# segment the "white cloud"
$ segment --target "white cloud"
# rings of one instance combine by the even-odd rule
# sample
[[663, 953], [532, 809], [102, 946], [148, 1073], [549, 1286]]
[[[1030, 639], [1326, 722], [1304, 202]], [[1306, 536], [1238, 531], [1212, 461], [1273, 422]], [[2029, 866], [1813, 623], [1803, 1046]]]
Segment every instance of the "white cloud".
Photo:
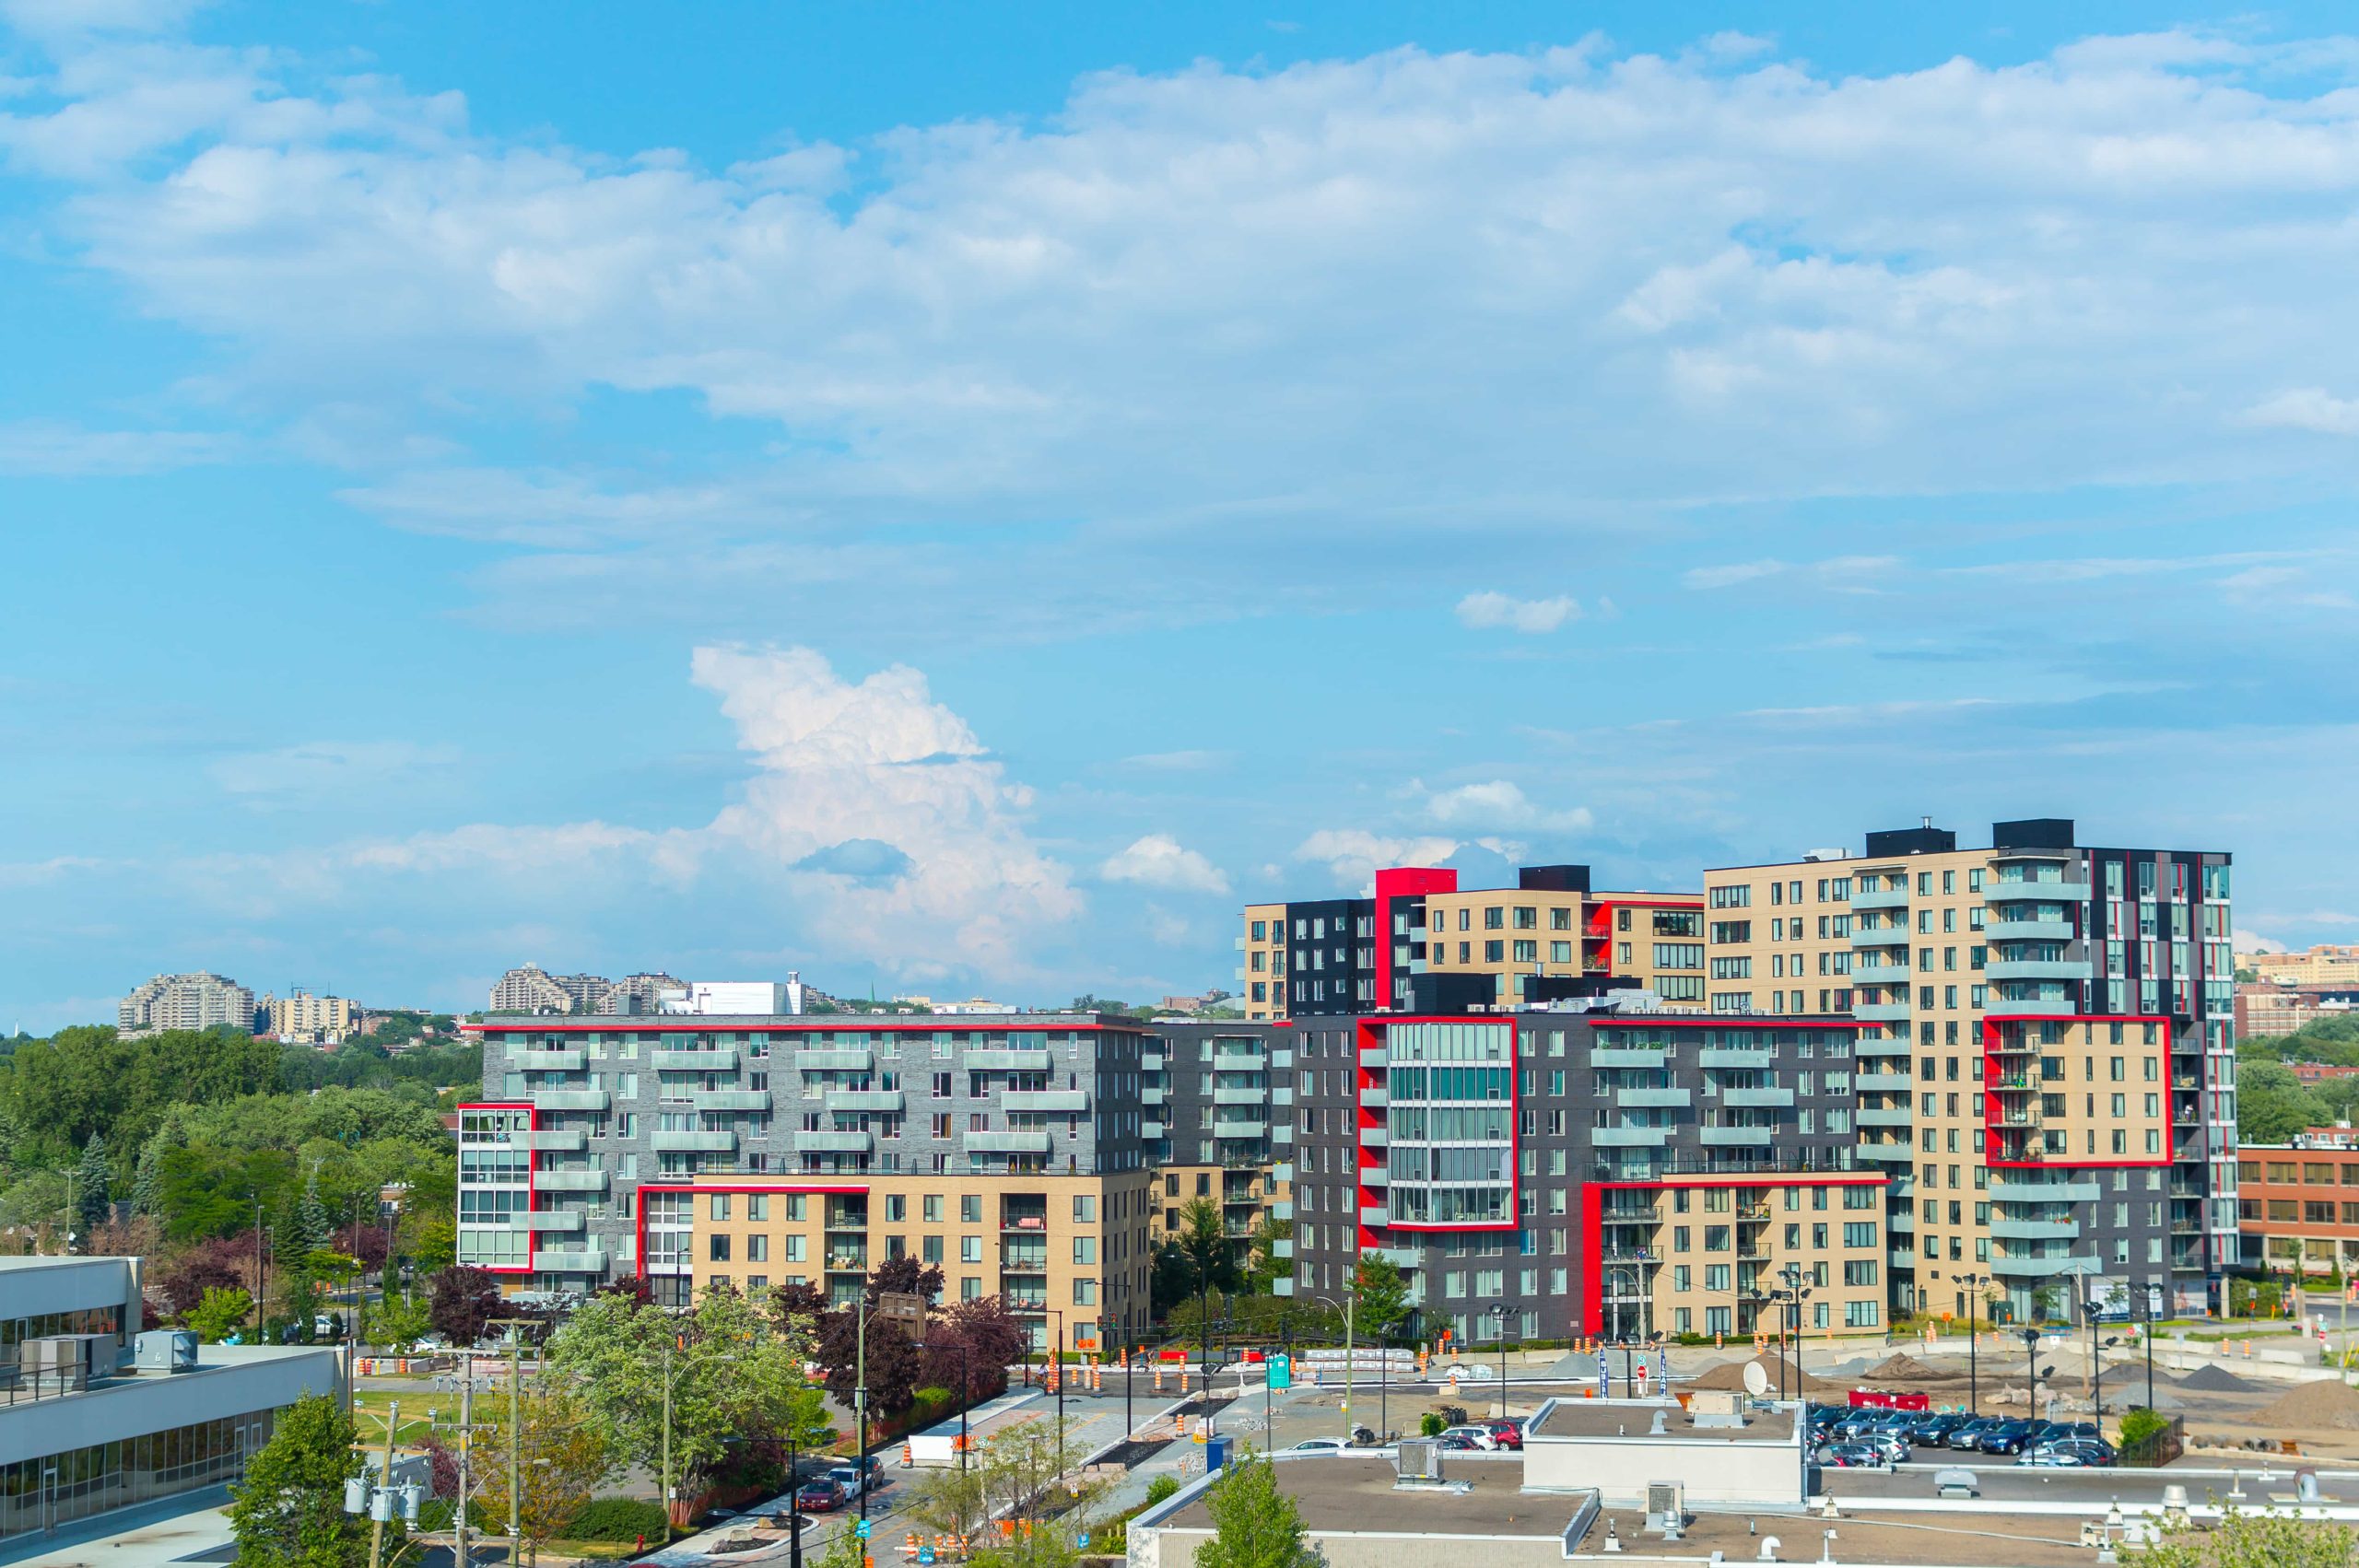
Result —
[[147, 430], [91, 430], [56, 420], [26, 420], [0, 426], [0, 474], [28, 476], [71, 477], [144, 474], [226, 461], [239, 450], [233, 439], [215, 433]]
[[1226, 767], [1236, 760], [1236, 753], [1222, 750], [1191, 749], [1163, 753], [1133, 755], [1121, 760], [1123, 766], [1147, 772], [1192, 772], [1214, 771]]
[[1150, 834], [1140, 837], [1100, 863], [1099, 875], [1107, 880], [1172, 890], [1220, 894], [1229, 892], [1229, 880], [1201, 853], [1183, 848], [1176, 839], [1165, 834]]
[[2248, 930], [2239, 929], [2233, 931], [2232, 943], [2234, 951], [2240, 954], [2255, 953], [2267, 954], [2286, 953], [2289, 949], [2285, 943]]
[[1790, 569], [1787, 563], [1773, 558], [1755, 561], [1692, 568], [1683, 574], [1682, 581], [1685, 587], [1696, 590], [1720, 589], [1780, 574]]
[[1543, 633], [1555, 630], [1570, 619], [1578, 618], [1581, 611], [1576, 601], [1567, 595], [1544, 599], [1519, 600], [1493, 591], [1468, 593], [1456, 606], [1456, 617], [1468, 627], [1480, 629], [1505, 628], [1525, 633]]
[[1367, 883], [1379, 867], [1412, 866], [1423, 867], [1438, 865], [1460, 848], [1456, 839], [1421, 836], [1388, 836], [1357, 829], [1324, 829], [1312, 833], [1293, 851], [1296, 861], [1325, 862], [1341, 883], [1355, 888]]
[[2337, 436], [2359, 436], [2359, 400], [2334, 397], [2319, 387], [2286, 391], [2248, 410], [2247, 421], [2259, 426], [2285, 427]]
[[1449, 827], [1567, 832], [1587, 829], [1594, 824], [1591, 814], [1585, 807], [1560, 811], [1544, 810], [1528, 798], [1517, 783], [1499, 778], [1432, 792], [1426, 799], [1426, 810], [1435, 822]]
[[1894, 571], [1900, 564], [1898, 558], [1887, 556], [1844, 556], [1810, 563], [1795, 564], [1773, 558], [1689, 569], [1682, 575], [1683, 585], [1692, 590], [1715, 590], [1778, 576], [1800, 576], [1814, 586], [1837, 592], [1864, 591], [1871, 580]]

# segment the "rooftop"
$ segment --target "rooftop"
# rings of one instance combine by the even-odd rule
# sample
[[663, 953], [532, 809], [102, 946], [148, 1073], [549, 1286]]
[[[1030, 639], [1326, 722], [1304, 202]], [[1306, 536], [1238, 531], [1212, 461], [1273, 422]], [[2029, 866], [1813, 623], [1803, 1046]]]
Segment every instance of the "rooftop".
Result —
[[[1747, 1410], [1743, 1427], [1697, 1426], [1693, 1415], [1672, 1403], [1655, 1400], [1560, 1398], [1546, 1402], [1528, 1428], [1527, 1436], [1543, 1439], [1650, 1439], [1670, 1444], [1784, 1444], [1792, 1442], [1794, 1415], [1791, 1408]], [[1665, 1431], [1659, 1438], [1650, 1432], [1656, 1415], [1663, 1415]]]
[[[1319, 1455], [1284, 1458], [1275, 1468], [1280, 1486], [1297, 1500], [1306, 1528], [1445, 1535], [1528, 1535], [1536, 1538], [1560, 1539], [1571, 1518], [1578, 1501], [1560, 1494], [1526, 1494], [1520, 1491], [1523, 1469], [1520, 1458], [1445, 1455], [1444, 1475], [1449, 1482], [1470, 1482], [1472, 1490], [1461, 1494], [1439, 1490], [1397, 1490], [1391, 1458], [1340, 1455]], [[1213, 1526], [1202, 1492], [1159, 1524], [1166, 1528], [1209, 1530]]]
[[616, 1015], [488, 1013], [479, 1022], [463, 1022], [462, 1031], [498, 1029], [586, 1030], [631, 1033], [709, 1033], [717, 1029], [793, 1029], [862, 1031], [909, 1029], [965, 1031], [997, 1028], [1033, 1028], [1143, 1027], [1139, 1020], [1126, 1015], [1093, 1012], [1014, 1011], [988, 1013], [941, 1013], [915, 1011], [909, 1012], [851, 1012], [789, 1014], [731, 1014], [699, 1013]]

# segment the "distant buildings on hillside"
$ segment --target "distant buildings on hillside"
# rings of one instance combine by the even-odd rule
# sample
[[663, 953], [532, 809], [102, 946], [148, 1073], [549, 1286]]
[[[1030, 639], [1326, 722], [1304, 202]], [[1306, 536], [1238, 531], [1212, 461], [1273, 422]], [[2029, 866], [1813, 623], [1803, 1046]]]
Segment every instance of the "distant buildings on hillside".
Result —
[[196, 1030], [222, 1026], [252, 1031], [256, 1025], [256, 1001], [251, 989], [226, 977], [207, 972], [159, 975], [132, 990], [118, 1006], [118, 1029], [127, 1037], [170, 1030]]
[[2236, 953], [2234, 962], [2237, 970], [2250, 973], [2259, 983], [2300, 987], [2336, 985], [2359, 988], [2359, 944], [2318, 944], [2298, 953]]
[[804, 1012], [819, 996], [801, 985], [799, 975], [791, 974], [785, 982], [685, 982], [660, 972], [636, 973], [616, 982], [590, 974], [553, 975], [532, 964], [509, 970], [490, 990], [487, 1013], [575, 1014], [633, 1016], [663, 1013], [744, 1013], [788, 1016]]

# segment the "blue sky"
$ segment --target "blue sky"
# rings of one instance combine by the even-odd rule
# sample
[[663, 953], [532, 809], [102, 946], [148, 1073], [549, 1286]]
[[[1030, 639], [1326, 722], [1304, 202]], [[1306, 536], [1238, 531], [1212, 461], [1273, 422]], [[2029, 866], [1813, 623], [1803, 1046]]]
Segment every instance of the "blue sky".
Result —
[[1052, 1000], [1227, 984], [1240, 899], [1355, 887], [1379, 859], [1445, 860], [1488, 878], [1522, 858], [1590, 860], [1609, 883], [1691, 887], [1700, 866], [1781, 856], [1931, 814], [1978, 837], [1994, 817], [2072, 814], [2094, 841], [2234, 849], [2241, 927], [2286, 943], [2351, 939], [2353, 574], [2359, 45], [2324, 5], [2188, 14], [2115, 6], [506, 6], [0, 0], [0, 1026], [96, 1019], [148, 973], [195, 966], [386, 1001], [467, 1005], [511, 962]]

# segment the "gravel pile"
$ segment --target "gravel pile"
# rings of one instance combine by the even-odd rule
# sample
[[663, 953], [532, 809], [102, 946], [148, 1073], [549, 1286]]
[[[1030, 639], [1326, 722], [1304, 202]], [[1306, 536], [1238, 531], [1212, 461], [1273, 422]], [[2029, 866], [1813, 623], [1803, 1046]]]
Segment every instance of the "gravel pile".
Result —
[[2333, 1428], [2359, 1430], [2359, 1392], [2335, 1381], [2303, 1383], [2251, 1416], [2252, 1425], [2312, 1430]]
[[2258, 1386], [2216, 1365], [2206, 1365], [2186, 1374], [2176, 1380], [2178, 1387], [2202, 1392], [2238, 1393], [2253, 1392]]

